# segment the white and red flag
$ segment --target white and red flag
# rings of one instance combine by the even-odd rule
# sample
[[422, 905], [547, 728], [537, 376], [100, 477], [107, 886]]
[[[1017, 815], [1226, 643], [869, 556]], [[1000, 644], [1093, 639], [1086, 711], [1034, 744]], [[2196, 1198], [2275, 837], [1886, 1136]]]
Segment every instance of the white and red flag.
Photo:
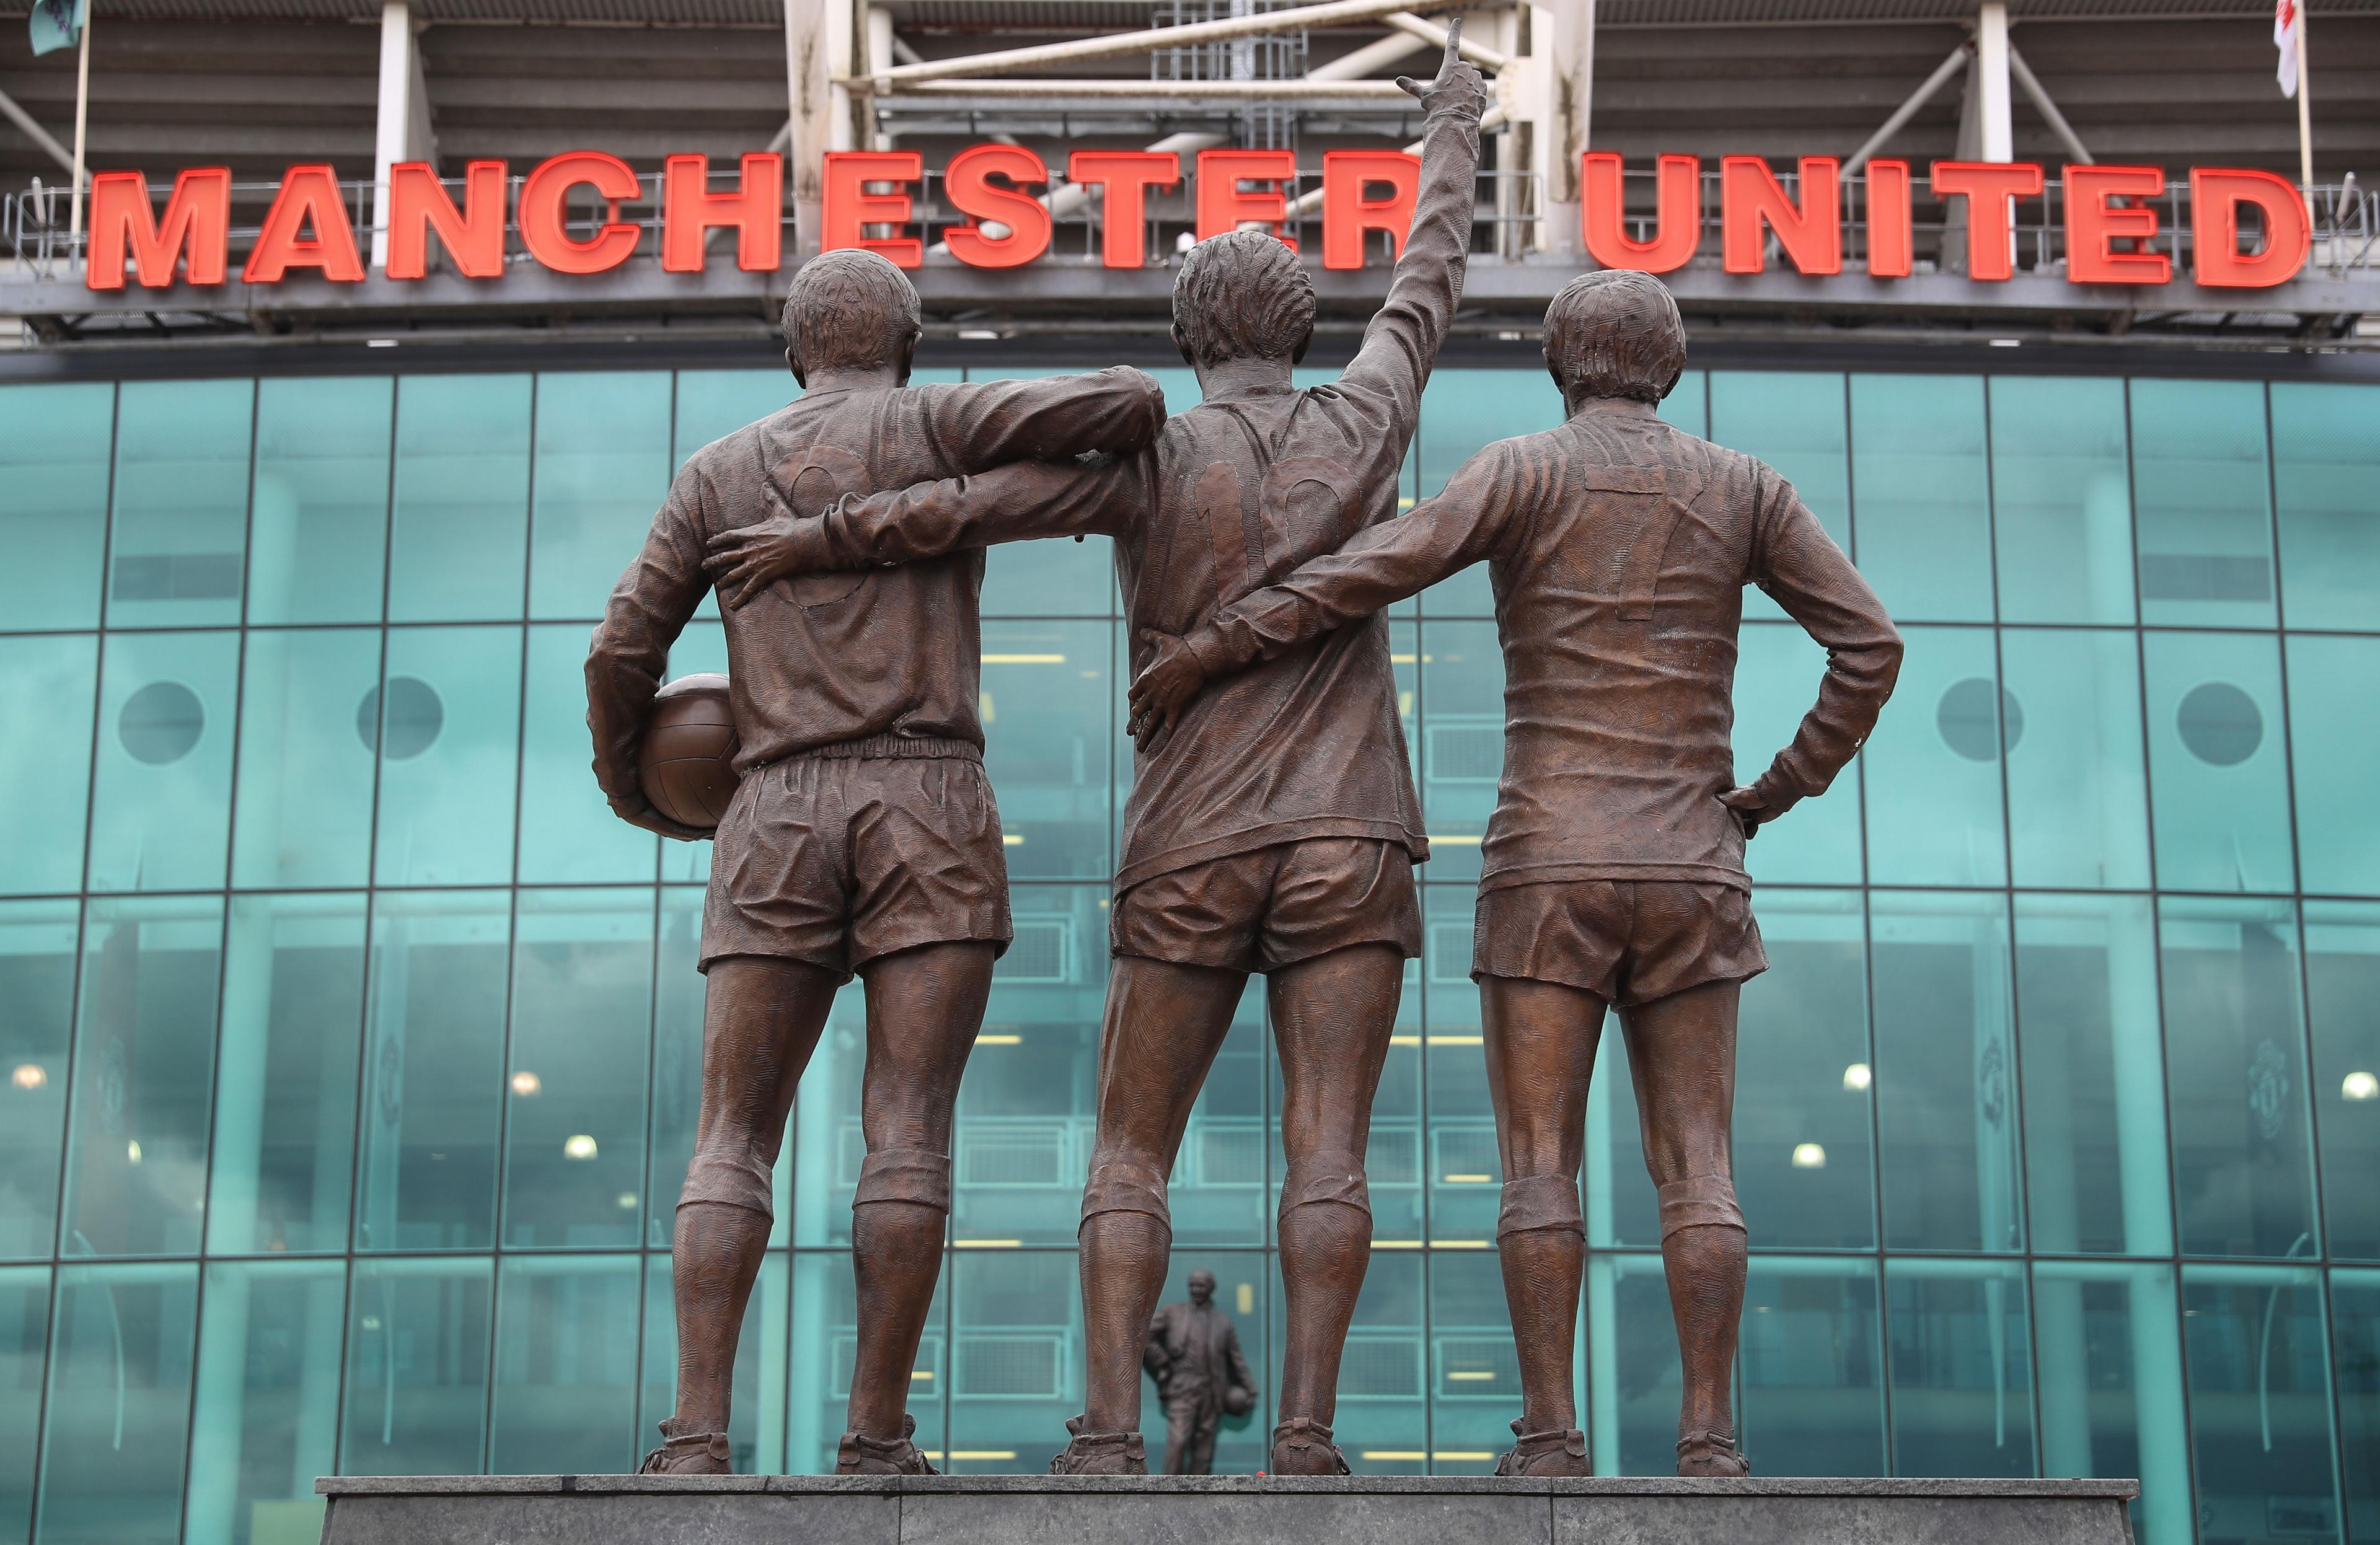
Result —
[[2293, 97], [2297, 94], [2300, 79], [2300, 53], [2302, 19], [2301, 0], [2276, 0], [2274, 40], [2278, 50], [2277, 80], [2285, 96]]

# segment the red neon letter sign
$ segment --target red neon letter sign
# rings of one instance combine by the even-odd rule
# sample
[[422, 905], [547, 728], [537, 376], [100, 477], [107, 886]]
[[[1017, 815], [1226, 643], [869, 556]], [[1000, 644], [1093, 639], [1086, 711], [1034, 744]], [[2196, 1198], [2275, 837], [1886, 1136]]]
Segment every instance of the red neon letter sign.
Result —
[[1583, 156], [1581, 178], [1582, 238], [1588, 251], [1602, 267], [1660, 274], [1681, 268], [1693, 257], [1700, 239], [1702, 217], [1698, 157], [1669, 154], [1658, 157], [1655, 236], [1642, 242], [1626, 236], [1622, 161], [1616, 152], [1587, 152]]
[[1871, 161], [1866, 167], [1867, 217], [1867, 269], [1871, 276], [1881, 278], [1907, 277], [1912, 274], [1913, 241], [1910, 164], [1903, 160]]
[[[291, 267], [318, 267], [325, 279], [337, 282], [361, 282], [366, 274], [333, 167], [323, 164], [291, 166], [285, 173], [246, 262], [241, 278], [248, 283], [277, 283]], [[300, 234], [310, 226], [315, 235], [310, 237]]]
[[[2193, 274], [2198, 284], [2213, 287], [2265, 287], [2286, 282], [2301, 271], [2310, 251], [2310, 232], [2306, 208], [2298, 189], [2275, 173], [2250, 169], [2193, 168], [2191, 175], [2193, 235]], [[2263, 249], [2251, 254], [2240, 251], [2240, 204], [2252, 203], [2263, 213]]]
[[226, 277], [230, 173], [226, 167], [190, 168], [178, 173], [161, 224], [155, 219], [145, 176], [135, 171], [99, 171], [91, 178], [91, 217], [86, 269], [87, 288], [123, 289], [128, 256], [140, 286], [153, 288], [172, 286], [177, 262], [187, 256], [187, 277], [192, 285], [220, 285]]
[[[1025, 147], [993, 143], [966, 148], [949, 160], [944, 175], [944, 192], [954, 208], [975, 218], [973, 224], [946, 227], [943, 240], [953, 255], [966, 265], [1006, 269], [1030, 262], [1048, 250], [1051, 234], [1051, 211], [1036, 198], [1018, 190], [1018, 185], [1048, 183], [1048, 166], [1037, 153]], [[990, 222], [1007, 227], [1006, 234], [994, 237], [985, 227]], [[990, 181], [994, 175], [1008, 178], [1008, 187]]]
[[901, 267], [914, 269], [922, 263], [922, 241], [911, 237], [872, 237], [864, 234], [867, 225], [884, 223], [905, 227], [912, 218], [911, 196], [905, 189], [889, 194], [869, 194], [865, 186], [870, 182], [915, 183], [923, 177], [922, 155], [916, 152], [837, 152], [824, 156], [820, 225], [821, 250], [857, 248], [876, 252]]
[[[2115, 243], [2128, 238], [2144, 242], [2156, 235], [2158, 223], [2155, 209], [2147, 202], [2165, 190], [2164, 172], [2158, 167], [2069, 164], [2064, 171], [2068, 280], [2074, 283], [2166, 284], [2171, 276], [2171, 261], [2167, 255], [2140, 249], [2118, 251]], [[2143, 200], [2139, 205], [2115, 205], [2110, 201], [2123, 196]]]
[[1243, 192], [1238, 186], [1242, 180], [1282, 184], [1295, 179], [1294, 152], [1285, 150], [1200, 151], [1196, 163], [1196, 238], [1201, 240], [1239, 228], [1244, 223], [1259, 222], [1269, 225], [1275, 234], [1294, 250], [1298, 244], [1281, 232], [1286, 218], [1286, 201], [1279, 186], [1269, 190]]
[[1101, 187], [1104, 190], [1101, 241], [1102, 265], [1111, 268], [1137, 268], [1145, 265], [1145, 196], [1147, 189], [1169, 189], [1180, 183], [1180, 157], [1172, 152], [1071, 152], [1065, 175], [1073, 184]]
[[2039, 164], [1937, 162], [1931, 167], [1930, 183], [1937, 197], [1964, 196], [1967, 201], [1969, 277], [1975, 280], [2006, 281], [2013, 275], [2013, 200], [2041, 196], [2046, 185], [2044, 172]]
[[737, 231], [737, 268], [747, 272], [772, 272], [779, 266], [783, 204], [782, 156], [772, 152], [747, 152], [741, 158], [739, 189], [716, 195], [709, 191], [707, 156], [697, 154], [671, 155], [664, 160], [662, 212], [662, 267], [669, 273], [698, 273], [703, 268], [707, 233], [711, 226], [733, 225]]
[[[1413, 220], [1417, 197], [1419, 159], [1409, 152], [1393, 151], [1326, 151], [1323, 173], [1323, 262], [1326, 269], [1360, 269], [1365, 265], [1365, 236], [1375, 230], [1390, 234], [1394, 254], [1401, 259]], [[1365, 198], [1366, 184], [1389, 184], [1389, 197], [1376, 201]]]
[[1829, 275], [1841, 273], [1839, 163], [1834, 157], [1803, 157], [1799, 164], [1802, 202], [1797, 210], [1764, 158], [1732, 154], [1721, 158], [1723, 269], [1730, 274], [1761, 274], [1765, 265], [1763, 223], [1775, 230], [1783, 255], [1802, 274]]
[[504, 266], [504, 242], [506, 164], [499, 159], [469, 162], [465, 171], [465, 208], [458, 212], [430, 163], [399, 163], [390, 167], [388, 246], [384, 273], [390, 279], [419, 280], [426, 276], [428, 235], [433, 227], [459, 274], [476, 279], [502, 277]]
[[542, 264], [558, 273], [585, 275], [606, 271], [625, 262], [637, 245], [639, 233], [637, 225], [612, 219], [585, 243], [570, 238], [565, 226], [569, 189], [583, 183], [614, 204], [639, 197], [641, 183], [626, 163], [608, 153], [584, 151], [562, 153], [541, 164], [528, 176], [519, 194], [516, 219], [524, 247]]

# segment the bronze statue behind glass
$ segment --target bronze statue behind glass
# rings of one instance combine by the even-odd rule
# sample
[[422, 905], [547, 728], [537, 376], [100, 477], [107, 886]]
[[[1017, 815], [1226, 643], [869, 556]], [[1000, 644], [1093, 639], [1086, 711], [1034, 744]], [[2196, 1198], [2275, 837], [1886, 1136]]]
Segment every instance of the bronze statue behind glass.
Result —
[[[1489, 564], [1505, 659], [1507, 748], [1498, 806], [1484, 840], [1474, 961], [1504, 1178], [1497, 1240], [1521, 1367], [1524, 1410], [1499, 1475], [1587, 1475], [1571, 1375], [1585, 1246], [1578, 1190], [1588, 1085], [1607, 1007], [1616, 1007], [1633, 1070], [1684, 1374], [1677, 1470], [1686, 1476], [1742, 1476], [1729, 1393], [1745, 1275], [1745, 1230], [1732, 1186], [1730, 1148], [1739, 986], [1767, 965], [1751, 911], [1743, 846], [1761, 825], [1825, 789], [1866, 737], [1898, 675], [1901, 642], [1873, 592], [1786, 482], [1766, 465], [1683, 433], [1655, 413], [1685, 365], [1684, 333], [1668, 290], [1641, 274], [1597, 271], [1568, 283], [1546, 314], [1544, 354], [1570, 416], [1560, 428], [1489, 445], [1463, 467], [1439, 496], [1159, 645], [1132, 690], [1134, 734], [1160, 739], [1196, 724], [1201, 687], [1326, 638], [1477, 561]], [[1819, 697], [1790, 745], [1751, 785], [1736, 787], [1729, 731], [1742, 589], [1756, 583], [1829, 651]]]
[[[865, 981], [868, 1045], [859, 1113], [866, 1149], [852, 1207], [858, 1343], [837, 1474], [929, 1473], [905, 1412], [911, 1369], [939, 1271], [951, 1201], [950, 1138], [954, 1095], [985, 1008], [994, 961], [1012, 936], [1000, 818], [982, 767], [978, 611], [984, 555], [972, 552], [881, 572], [807, 577], [759, 587], [723, 612], [740, 781], [717, 831], [699, 956], [707, 980], [700, 1116], [673, 1239], [680, 1371], [675, 1409], [643, 1469], [662, 1474], [726, 1474], [732, 1370], [740, 1321], [772, 1226], [771, 1176], [793, 1099], [838, 988], [857, 973]], [[642, 551], [614, 589], [586, 666], [597, 779], [621, 819], [674, 838], [706, 836], [658, 812], [638, 782], [638, 750], [673, 642], [712, 585], [704, 563], [714, 538], [856, 493], [986, 469], [1009, 460], [1139, 450], [1163, 422], [1162, 395], [1142, 371], [906, 388], [919, 331], [918, 299], [907, 278], [880, 256], [845, 249], [808, 262], [793, 281], [783, 311], [788, 363], [806, 392], [789, 407], [698, 452], [676, 477]]]
[[[1137, 756], [1110, 923], [1113, 959], [1099, 1060], [1096, 1136], [1079, 1237], [1087, 1344], [1086, 1408], [1051, 1468], [1060, 1473], [1145, 1474], [1140, 1418], [1143, 1341], [1162, 1288], [1172, 1239], [1167, 1185], [1193, 1102], [1234, 1019], [1249, 974], [1263, 973], [1283, 1076], [1280, 1247], [1286, 1310], [1282, 1384], [1268, 1467], [1272, 1474], [1345, 1474], [1331, 1431], [1342, 1346], [1367, 1267], [1372, 1227], [1364, 1164], [1371, 1105], [1390, 1046], [1406, 958], [1419, 953], [1421, 921], [1412, 867], [1428, 852], [1400, 722], [1385, 622], [1371, 621], [1312, 639], [1220, 686], [1190, 710], [1178, 735]], [[1112, 536], [1135, 667], [1147, 663], [1157, 635], [1184, 633], [1232, 601], [1396, 515], [1396, 478], [1415, 426], [1421, 390], [1458, 302], [1471, 228], [1485, 86], [1451, 43], [1434, 81], [1402, 83], [1424, 103], [1426, 125], [1415, 214], [1389, 292], [1352, 364], [1330, 385], [1299, 391], [1291, 377], [1312, 335], [1315, 292], [1297, 256], [1267, 232], [1237, 231], [1203, 241], [1185, 257], [1173, 290], [1174, 339], [1202, 383], [1202, 405], [1172, 420], [1149, 449], [1097, 466], [1023, 466], [840, 504], [824, 516], [715, 538], [711, 564], [729, 605], [778, 582], [835, 583], [835, 572], [945, 562], [991, 542], [1099, 532]]]
[[1230, 1315], [1212, 1301], [1217, 1283], [1212, 1272], [1200, 1267], [1187, 1280], [1188, 1300], [1161, 1306], [1149, 1325], [1142, 1359], [1169, 1418], [1164, 1473], [1203, 1475], [1212, 1473], [1214, 1446], [1222, 1417], [1246, 1415], [1254, 1406], [1257, 1392]]

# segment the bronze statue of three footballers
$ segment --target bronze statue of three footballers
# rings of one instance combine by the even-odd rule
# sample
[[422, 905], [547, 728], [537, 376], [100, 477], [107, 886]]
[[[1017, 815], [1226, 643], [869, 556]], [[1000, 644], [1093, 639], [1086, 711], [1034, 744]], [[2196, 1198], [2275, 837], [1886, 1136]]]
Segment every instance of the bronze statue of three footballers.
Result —
[[[1582, 274], [1548, 308], [1545, 356], [1571, 416], [1560, 429], [1488, 446], [1434, 499], [1399, 518], [1394, 484], [1463, 283], [1485, 87], [1451, 43], [1435, 80], [1404, 83], [1427, 115], [1417, 205], [1388, 298], [1336, 382], [1293, 389], [1316, 307], [1303, 265], [1267, 233], [1233, 232], [1193, 248], [1174, 285], [1174, 339], [1201, 381], [1201, 405], [1168, 420], [1153, 381], [1131, 370], [1033, 382], [905, 388], [918, 308], [905, 276], [873, 254], [839, 250], [803, 266], [784, 309], [789, 359], [806, 395], [691, 458], [612, 601], [587, 668], [599, 780], [624, 820], [686, 837], [639, 790], [636, 749], [673, 640], [713, 584], [724, 603], [741, 784], [718, 830], [701, 957], [708, 978], [702, 1110], [674, 1243], [681, 1366], [677, 1405], [648, 1471], [722, 1474], [735, 1339], [770, 1225], [770, 1178], [790, 1101], [836, 987], [858, 972], [868, 998], [864, 1166], [853, 1206], [859, 1349], [837, 1473], [928, 1473], [904, 1410], [950, 1205], [951, 1106], [1009, 927], [999, 820], [981, 766], [976, 602], [988, 543], [1099, 531], [1112, 537], [1132, 641], [1136, 766], [1111, 917], [1112, 960], [1080, 1238], [1089, 1388], [1053, 1472], [1142, 1474], [1141, 1368], [1171, 1250], [1167, 1185], [1189, 1113], [1251, 972], [1263, 973], [1284, 1078], [1279, 1235], [1288, 1326], [1269, 1473], [1346, 1474], [1331, 1433], [1340, 1357], [1371, 1251], [1365, 1156], [1370, 1113], [1420, 922], [1413, 870], [1428, 853], [1397, 709], [1382, 608], [1474, 562], [1488, 562], [1507, 666], [1507, 757], [1484, 856], [1474, 961], [1505, 1179], [1497, 1235], [1524, 1388], [1502, 1475], [1589, 1474], [1570, 1376], [1585, 1250], [1579, 1193], [1587, 1083], [1607, 1004], [1628, 1038], [1684, 1370], [1678, 1473], [1741, 1476], [1729, 1390], [1746, 1261], [1728, 1151], [1738, 988], [1765, 966], [1742, 855], [1757, 826], [1825, 789], [1865, 737], [1895, 678], [1900, 642], [1870, 589], [1773, 469], [1673, 429], [1653, 411], [1683, 369], [1684, 334], [1666, 288], [1641, 274]], [[1760, 778], [1736, 786], [1728, 737], [1743, 585], [1759, 584], [1830, 651], [1817, 705]]]

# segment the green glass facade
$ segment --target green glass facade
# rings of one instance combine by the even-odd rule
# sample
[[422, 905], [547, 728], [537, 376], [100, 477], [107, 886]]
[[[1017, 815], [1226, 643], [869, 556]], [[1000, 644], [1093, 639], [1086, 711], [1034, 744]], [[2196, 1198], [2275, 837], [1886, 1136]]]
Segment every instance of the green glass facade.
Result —
[[[627, 1469], [673, 1396], [668, 1223], [695, 1117], [701, 985], [693, 968], [707, 856], [612, 821], [590, 781], [580, 671], [589, 624], [684, 456], [786, 398], [780, 371], [574, 371], [14, 384], [0, 395], [0, 1543], [299, 1545], [317, 1531], [316, 1474]], [[2140, 1475], [2148, 1541], [2380, 1540], [2380, 833], [2367, 792], [2380, 736], [2380, 385], [2288, 380], [1715, 369], [1690, 374], [1664, 411], [1782, 468], [1875, 582], [1908, 635], [1900, 690], [1853, 770], [1752, 849], [1772, 969], [1745, 993], [1736, 1164], [1755, 1248], [1739, 1373], [1743, 1442], [1762, 1474]], [[1105, 971], [1104, 895], [1130, 764], [1121, 736], [1122, 637], [1108, 554], [1099, 541], [996, 551], [986, 591], [984, 710], [1018, 920], [961, 1099], [953, 1254], [915, 1382], [921, 1441], [958, 1471], [1039, 1468], [1081, 1389], [1074, 1240]], [[1472, 570], [1397, 610], [1400, 696], [1438, 857], [1371, 1144], [1378, 1247], [1345, 1362], [1339, 1433], [1363, 1471], [1484, 1472], [1518, 1403], [1492, 1235], [1499, 1176], [1467, 959], [1478, 846], [1500, 764], [1500, 663], [1485, 573]], [[743, 1469], [828, 1467], [853, 1351], [847, 1238], [862, 1037], [856, 991], [842, 1000], [800, 1095], [770, 1258], [743, 1335], [735, 1439]], [[1609, 1037], [1591, 1119], [1582, 1393], [1599, 1470], [1668, 1469], [1678, 1371], [1620, 1039]], [[1176, 1277], [1209, 1266], [1261, 1371], [1278, 1357], [1276, 1073], [1254, 992], [1199, 1105], [1175, 1180]], [[1550, 385], [1523, 363], [1437, 373], [1407, 478], [1420, 498], [1487, 441], [1554, 422]], [[1819, 651], [1755, 594], [1736, 692], [1742, 765], [1762, 765], [1814, 696]], [[1224, 1429], [1220, 1468], [1260, 1464], [1263, 1410]], [[723, 669], [716, 618], [691, 627], [672, 669]]]

